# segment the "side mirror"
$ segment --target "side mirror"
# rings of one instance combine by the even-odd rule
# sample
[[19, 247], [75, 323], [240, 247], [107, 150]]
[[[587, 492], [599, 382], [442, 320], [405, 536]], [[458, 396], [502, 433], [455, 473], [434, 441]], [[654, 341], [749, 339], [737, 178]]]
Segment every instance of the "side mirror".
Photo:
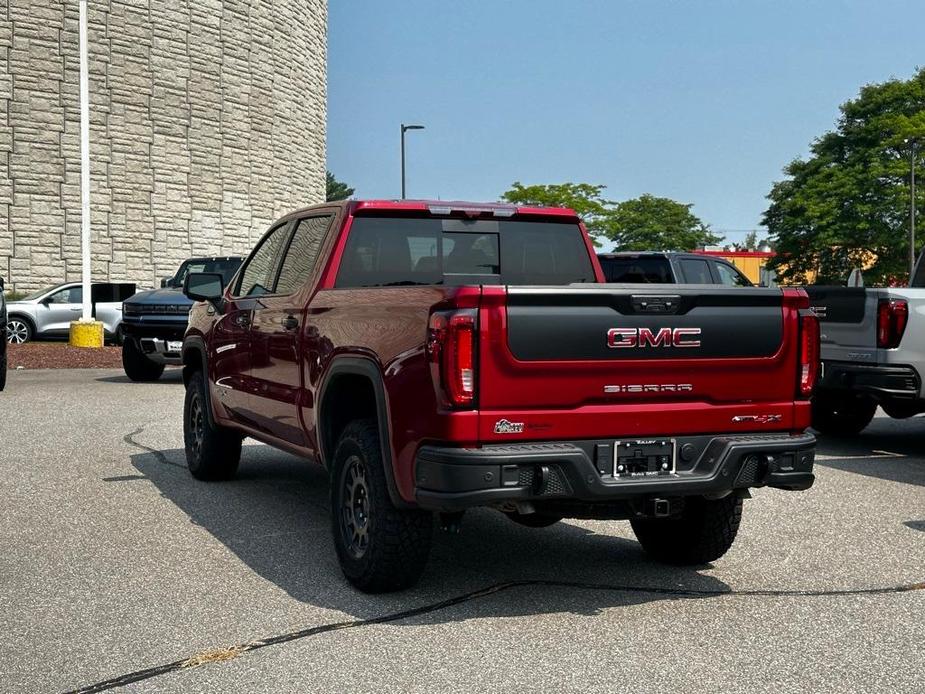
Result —
[[169, 287], [169, 283], [172, 278], [162, 278], [160, 281], [160, 287], [163, 288]]
[[5, 288], [5, 283], [2, 277], [0, 277], [0, 292], [2, 292]]
[[195, 301], [206, 301], [212, 304], [221, 312], [224, 288], [223, 277], [220, 273], [190, 273], [185, 278], [183, 289], [184, 295]]

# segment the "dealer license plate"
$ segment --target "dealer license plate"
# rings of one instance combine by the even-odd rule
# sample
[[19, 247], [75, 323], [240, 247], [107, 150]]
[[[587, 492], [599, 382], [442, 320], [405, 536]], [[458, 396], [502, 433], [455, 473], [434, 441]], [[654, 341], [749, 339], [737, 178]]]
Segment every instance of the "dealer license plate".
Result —
[[613, 476], [618, 479], [654, 476], [674, 473], [675, 469], [676, 443], [674, 439], [664, 438], [614, 441], [614, 457]]

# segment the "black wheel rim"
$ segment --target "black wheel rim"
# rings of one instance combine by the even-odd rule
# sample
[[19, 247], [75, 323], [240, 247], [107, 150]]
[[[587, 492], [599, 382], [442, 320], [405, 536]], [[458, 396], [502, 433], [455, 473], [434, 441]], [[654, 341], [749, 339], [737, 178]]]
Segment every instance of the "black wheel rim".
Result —
[[351, 456], [346, 462], [341, 484], [340, 527], [345, 547], [351, 556], [358, 559], [362, 557], [369, 548], [370, 499], [365, 466], [358, 456]]
[[189, 416], [190, 442], [191, 453], [198, 460], [201, 451], [204, 434], [204, 419], [201, 398], [195, 393], [191, 399]]

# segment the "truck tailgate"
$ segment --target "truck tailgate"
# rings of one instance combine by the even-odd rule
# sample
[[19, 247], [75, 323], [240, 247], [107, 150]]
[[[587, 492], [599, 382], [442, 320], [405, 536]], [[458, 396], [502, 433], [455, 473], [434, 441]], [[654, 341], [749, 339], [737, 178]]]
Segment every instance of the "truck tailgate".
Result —
[[807, 286], [806, 291], [810, 298], [810, 304], [820, 320], [821, 357], [825, 360], [846, 361], [873, 365], [877, 360], [876, 338], [877, 308], [880, 292], [864, 288], [831, 286]]
[[523, 425], [524, 439], [552, 439], [676, 433], [702, 433], [799, 429], [794, 406], [798, 353], [799, 307], [807, 304], [802, 292], [757, 288], [718, 288], [714, 286], [666, 285], [652, 289], [623, 285], [576, 285], [565, 287], [484, 287], [482, 298], [479, 369], [480, 439], [487, 440], [510, 439], [510, 427], [496, 426], [501, 419]]

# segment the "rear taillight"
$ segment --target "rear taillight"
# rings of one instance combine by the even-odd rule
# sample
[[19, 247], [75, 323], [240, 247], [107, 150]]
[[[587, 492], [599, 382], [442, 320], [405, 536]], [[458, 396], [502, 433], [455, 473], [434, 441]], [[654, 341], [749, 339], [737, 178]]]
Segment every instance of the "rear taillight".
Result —
[[818, 318], [813, 312], [801, 312], [800, 317], [799, 381], [798, 388], [800, 397], [808, 397], [812, 394], [819, 372], [820, 350], [820, 332]]
[[427, 350], [433, 379], [444, 405], [459, 408], [470, 407], [474, 404], [476, 381], [476, 311], [463, 310], [452, 312], [439, 312], [432, 314], [430, 319]]
[[905, 300], [891, 299], [881, 299], [878, 304], [877, 321], [877, 347], [882, 348], [895, 348], [899, 346], [908, 320], [908, 305]]

